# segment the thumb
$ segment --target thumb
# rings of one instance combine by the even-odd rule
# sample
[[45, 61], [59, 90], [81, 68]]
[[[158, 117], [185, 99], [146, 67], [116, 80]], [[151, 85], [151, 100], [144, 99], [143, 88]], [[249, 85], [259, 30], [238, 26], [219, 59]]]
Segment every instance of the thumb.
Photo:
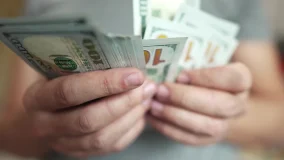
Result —
[[43, 84], [34, 85], [27, 93], [25, 97], [25, 106], [30, 107], [27, 109], [44, 110], [57, 110], [79, 105], [84, 103], [104, 97], [116, 94], [125, 92], [138, 87], [144, 83], [145, 79], [144, 75], [140, 70], [133, 68], [120, 68], [118, 69], [112, 69], [104, 71], [97, 71], [85, 73], [77, 74], [69, 76], [61, 77], [47, 82]]

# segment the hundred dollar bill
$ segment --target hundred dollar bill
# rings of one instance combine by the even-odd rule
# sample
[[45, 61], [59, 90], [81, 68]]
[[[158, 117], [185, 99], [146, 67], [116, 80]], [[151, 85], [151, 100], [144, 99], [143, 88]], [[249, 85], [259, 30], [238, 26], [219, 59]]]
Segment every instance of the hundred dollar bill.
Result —
[[142, 32], [142, 19], [140, 11], [140, 0], [133, 0], [133, 23], [134, 35], [145, 35]]
[[181, 55], [186, 42], [187, 38], [172, 38], [168, 39], [161, 39], [143, 40], [143, 46], [146, 65], [147, 72], [147, 76], [154, 81], [159, 83], [160, 82], [164, 82], [166, 79], [169, 70], [171, 65], [175, 65]]
[[[195, 68], [200, 68], [208, 66], [212, 66], [210, 67], [217, 66], [227, 64], [231, 58], [238, 44], [238, 42], [234, 37], [226, 35], [209, 25], [207, 25], [203, 22], [191, 17], [192, 17], [192, 15], [186, 14], [184, 14], [181, 19], [182, 20], [177, 23], [183, 24], [191, 28], [198, 29], [208, 33], [209, 32], [211, 36], [210, 37], [208, 42], [207, 43], [204, 55], [204, 56], [201, 60], [204, 62], [198, 64]], [[226, 28], [224, 27], [224, 29], [228, 29]], [[232, 32], [231, 35], [233, 34]]]
[[216, 35], [215, 36], [214, 38], [213, 36], [211, 40], [215, 39], [214, 40], [214, 41], [209, 42], [205, 53], [205, 57], [203, 59], [203, 63], [198, 67], [212, 67], [221, 66], [225, 65], [229, 63], [239, 44], [238, 40], [235, 39], [230, 37], [224, 37]]
[[176, 1], [170, 0], [151, 0], [151, 16], [167, 20], [173, 20], [174, 16], [176, 12], [179, 7], [180, 4], [182, 4], [183, 0], [174, 0]]
[[222, 35], [232, 37], [236, 37], [240, 29], [240, 26], [232, 22], [222, 19], [216, 17], [203, 11], [194, 9], [194, 8], [184, 3], [183, 3], [178, 10], [175, 15], [174, 22], [179, 23], [187, 23], [185, 22], [193, 19], [198, 20], [199, 20], [199, 22], [205, 24], [203, 25], [208, 26], [214, 29], [222, 34]]
[[[197, 66], [201, 65], [202, 62], [203, 64], [202, 58], [204, 58], [205, 49], [209, 39], [211, 37], [210, 32], [206, 33], [206, 31], [203, 31], [196, 28], [191, 28], [184, 25], [173, 23], [170, 21], [165, 20], [157, 18], [151, 18], [147, 27], [145, 35], [145, 39], [154, 39], [169, 38], [186, 37], [188, 38], [183, 51], [183, 56], [181, 56], [177, 66], [174, 68], [187, 69], [193, 69], [195, 65]], [[170, 72], [170, 74], [176, 74], [177, 76], [178, 72], [176, 71], [172, 71], [174, 72]]]
[[[72, 27], [56, 26], [58, 27], [36, 28], [30, 28], [26, 27], [20, 28], [14, 27], [1, 28], [1, 40], [31, 66], [45, 75], [49, 78], [53, 78], [64, 75], [67, 75], [75, 73], [124, 67], [124, 61], [128, 60], [120, 61], [122, 60], [116, 57], [124, 57], [114, 50], [118, 48], [113, 45], [117, 43], [114, 39], [114, 37], [107, 36], [92, 27], [92, 28], [86, 26]], [[126, 62], [128, 66], [132, 66], [131, 62]], [[136, 63], [134, 67], [140, 68]], [[142, 41], [140, 37], [140, 42], [142, 47]], [[141, 50], [141, 54], [143, 54], [143, 50]], [[108, 51], [112, 51], [114, 52], [106, 52]]]
[[139, 0], [140, 10], [141, 23], [142, 29], [142, 34], [143, 36], [147, 25], [147, 18], [150, 12], [150, 7], [149, 9], [150, 1], [151, 0]]

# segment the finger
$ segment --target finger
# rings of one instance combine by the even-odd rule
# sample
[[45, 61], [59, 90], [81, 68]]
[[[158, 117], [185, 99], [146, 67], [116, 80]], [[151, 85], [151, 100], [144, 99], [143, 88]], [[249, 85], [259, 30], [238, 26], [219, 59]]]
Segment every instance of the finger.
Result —
[[135, 106], [143, 104], [146, 105], [150, 103], [149, 101], [153, 96], [156, 92], [157, 86], [152, 83], [148, 83], [138, 88], [125, 93], [120, 94], [105, 98], [99, 101], [91, 103], [83, 107], [72, 110], [50, 114], [38, 117], [38, 120], [35, 125], [38, 129], [39, 136], [70, 136], [68, 135], [76, 136], [91, 133], [100, 129], [118, 119], [134, 108]]
[[243, 113], [246, 104], [244, 100], [237, 96], [228, 93], [210, 89], [200, 87], [192, 86], [187, 86], [180, 84], [175, 84], [170, 83], [159, 86], [158, 91], [156, 95], [156, 99], [161, 102], [169, 103], [175, 106], [180, 107], [187, 110], [196, 112], [204, 114], [215, 117], [228, 118], [235, 117]]
[[158, 118], [178, 127], [182, 128], [182, 129], [193, 133], [206, 135], [214, 137], [217, 136], [222, 135], [224, 131], [225, 132], [227, 128], [227, 124], [225, 120], [206, 116], [198, 114], [199, 113], [191, 112], [180, 108], [172, 107], [174, 106], [164, 105], [162, 104], [154, 101], [152, 104], [151, 112], [153, 116]]
[[103, 71], [97, 71], [85, 73], [76, 74], [74, 75], [61, 77], [47, 82], [39, 83], [30, 88], [27, 93], [24, 99], [25, 106], [29, 110], [58, 110], [72, 106], [76, 106], [92, 100], [124, 92], [138, 87], [143, 84], [145, 79], [143, 73], [137, 69], [129, 68], [122, 69], [114, 69]]
[[223, 139], [225, 137], [217, 137], [219, 138], [207, 136], [202, 135], [200, 136], [187, 131], [185, 131], [179, 128], [167, 123], [162, 122], [162, 121], [150, 116], [147, 118], [151, 125], [157, 130], [166, 136], [176, 141], [186, 145], [191, 145], [195, 146], [211, 144], [215, 143]]
[[177, 82], [182, 83], [190, 84], [210, 88], [222, 90], [235, 93], [242, 92], [251, 88], [252, 82], [252, 77], [250, 72], [246, 66], [240, 63], [235, 63], [222, 67], [209, 68], [198, 70], [188, 70], [181, 73], [177, 79]]
[[149, 108], [147, 104], [147, 106], [143, 105], [139, 105], [133, 109], [123, 117], [122, 117], [116, 121], [104, 128], [99, 131], [85, 136], [81, 136], [77, 137], [78, 136], [66, 137], [62, 138], [55, 142], [55, 146], [59, 146], [59, 148], [64, 148], [70, 151], [86, 151], [101, 150], [105, 150], [107, 151], [111, 149], [119, 139], [129, 131], [145, 114]]
[[133, 127], [119, 140], [118, 141], [109, 151], [102, 150], [82, 151], [67, 151], [63, 149], [59, 148], [57, 149], [62, 153], [64, 153], [73, 157], [80, 158], [86, 158], [92, 156], [102, 156], [115, 152], [119, 152], [123, 150], [128, 146], [135, 141], [136, 138], [140, 135], [143, 130], [145, 126], [145, 121], [143, 118], [136, 123], [134, 127]]
[[115, 152], [119, 152], [122, 151], [127, 148], [130, 144], [134, 142], [140, 134], [141, 134], [145, 127], [145, 123], [144, 116], [142, 119], [137, 122], [135, 126], [128, 131], [121, 139], [117, 141], [113, 148], [114, 153]]
[[[41, 136], [56, 135], [54, 136], [77, 135], [82, 135], [94, 132], [102, 128], [123, 116], [124, 115], [138, 105], [141, 106], [142, 104], [149, 103], [150, 100], [156, 92], [156, 84], [150, 83], [138, 88], [122, 94], [116, 95], [102, 99], [99, 101], [91, 103], [83, 107], [76, 109], [68, 111], [55, 113], [45, 118], [45, 121], [38, 122], [38, 127], [41, 131], [43, 135]], [[45, 117], [39, 117], [42, 119]], [[143, 108], [150, 107], [147, 106]]]

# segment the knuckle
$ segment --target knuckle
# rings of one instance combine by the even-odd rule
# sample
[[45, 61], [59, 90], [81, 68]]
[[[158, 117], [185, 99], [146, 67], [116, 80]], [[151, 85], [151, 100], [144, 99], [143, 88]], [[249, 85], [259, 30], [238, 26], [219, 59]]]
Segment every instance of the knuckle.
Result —
[[102, 82], [100, 83], [101, 85], [102, 90], [103, 90], [105, 95], [110, 95], [111, 94], [113, 89], [112, 90], [111, 84], [107, 76], [103, 76], [102, 78]]
[[137, 104], [138, 104], [139, 98], [135, 97], [132, 92], [130, 92], [126, 94], [125, 99], [125, 104], [127, 108], [128, 109], [134, 108], [132, 107]]
[[91, 148], [101, 150], [106, 150], [107, 148], [107, 144], [106, 140], [103, 135], [104, 134], [98, 133], [90, 143], [91, 143]]
[[240, 97], [235, 98], [237, 99], [237, 104], [235, 116], [237, 117], [242, 115], [246, 113], [246, 104], [247, 106], [246, 100], [245, 100]]
[[106, 110], [106, 114], [110, 117], [117, 117], [117, 113], [115, 112], [113, 104], [112, 104], [110, 99], [106, 99], [104, 102], [104, 105]]
[[228, 97], [228, 103], [227, 101], [226, 105], [223, 110], [224, 114], [225, 117], [227, 118], [231, 118], [239, 114], [240, 111], [242, 110], [243, 106], [241, 106], [241, 103], [239, 98], [237, 98], [233, 97], [235, 98], [231, 98], [229, 99]]
[[200, 144], [199, 139], [198, 138], [194, 136], [189, 136], [191, 137], [187, 137], [184, 141], [186, 145], [199, 146]]
[[236, 63], [234, 68], [231, 71], [231, 72], [233, 76], [229, 76], [231, 77], [230, 79], [231, 85], [236, 87], [235, 89], [238, 91], [242, 91], [249, 90], [251, 88], [252, 84], [252, 77], [251, 73], [247, 67], [244, 64], [240, 63]]
[[182, 91], [180, 97], [179, 96], [179, 101], [181, 105], [186, 106], [189, 104], [189, 100], [190, 100], [188, 97], [186, 92], [184, 91]]
[[223, 135], [223, 134], [226, 130], [226, 124], [228, 124], [223, 121], [217, 120], [209, 120], [211, 121], [207, 123], [207, 127], [210, 135], [213, 137], [219, 137]]
[[32, 126], [32, 130], [35, 136], [39, 138], [44, 138], [50, 135], [52, 133], [50, 133], [52, 129], [51, 128], [46, 126], [46, 124], [41, 117], [43, 117], [42, 113], [41, 115], [34, 115], [38, 113], [33, 113], [35, 114], [31, 115], [33, 118]]
[[92, 132], [94, 127], [92, 125], [88, 117], [88, 115], [84, 114], [83, 114], [79, 116], [77, 120], [78, 132], [83, 134]]
[[199, 70], [198, 73], [199, 77], [202, 77], [203, 82], [207, 84], [214, 84], [211, 74], [211, 70], [205, 69], [201, 69], [203, 70]]
[[114, 151], [112, 152], [122, 152], [126, 147], [127, 146], [121, 145], [115, 145], [112, 150]]
[[61, 81], [56, 89], [55, 94], [55, 98], [57, 99], [58, 103], [64, 106], [75, 105], [74, 99], [77, 99], [73, 97], [76, 96], [75, 92], [70, 81], [66, 79]]
[[40, 127], [37, 127], [40, 125], [35, 125], [33, 128], [34, 135], [39, 138], [43, 138], [46, 137], [47, 133], [46, 134], [45, 130]]
[[84, 151], [88, 151], [92, 150], [92, 144], [90, 140], [88, 139], [84, 139], [80, 141], [78, 145], [80, 149]]
[[208, 118], [208, 120], [207, 118], [204, 122], [204, 128], [206, 128], [206, 134], [212, 135], [211, 136], [216, 134], [216, 126], [217, 128], [216, 123], [213, 122], [213, 120]]
[[224, 137], [227, 132], [228, 128], [228, 123], [225, 121], [219, 121], [221, 122], [216, 122], [216, 125], [215, 130], [212, 136], [219, 140], [220, 139]]
[[206, 132], [208, 129], [204, 127], [204, 125], [205, 127], [204, 122], [201, 121], [201, 123], [197, 124], [194, 126], [193, 126], [192, 130], [195, 134], [199, 134], [206, 133]]
[[38, 93], [38, 88], [39, 88], [44, 85], [45, 81], [40, 81], [35, 83], [30, 87], [29, 87], [25, 93], [22, 101], [23, 103], [24, 108], [27, 113], [33, 113], [35, 109], [35, 107], [38, 107], [40, 103], [38, 103], [40, 98], [39, 94]]
[[103, 72], [100, 83], [100, 87], [102, 90], [105, 96], [106, 95], [111, 95], [122, 90], [123, 90], [123, 85], [118, 85], [120, 84], [114, 83], [116, 82], [115, 79], [111, 78], [116, 74], [113, 69], [108, 71], [100, 71]]

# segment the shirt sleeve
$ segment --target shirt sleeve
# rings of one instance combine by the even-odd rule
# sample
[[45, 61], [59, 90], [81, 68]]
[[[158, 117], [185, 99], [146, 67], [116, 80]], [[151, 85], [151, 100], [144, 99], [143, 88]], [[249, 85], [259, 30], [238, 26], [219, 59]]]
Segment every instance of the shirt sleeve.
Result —
[[272, 34], [271, 27], [265, 14], [263, 4], [261, 0], [243, 0], [243, 3], [240, 12], [238, 20], [238, 24], [239, 23], [241, 28], [238, 37], [238, 39], [243, 40], [251, 40], [268, 41], [273, 40], [273, 36]]

